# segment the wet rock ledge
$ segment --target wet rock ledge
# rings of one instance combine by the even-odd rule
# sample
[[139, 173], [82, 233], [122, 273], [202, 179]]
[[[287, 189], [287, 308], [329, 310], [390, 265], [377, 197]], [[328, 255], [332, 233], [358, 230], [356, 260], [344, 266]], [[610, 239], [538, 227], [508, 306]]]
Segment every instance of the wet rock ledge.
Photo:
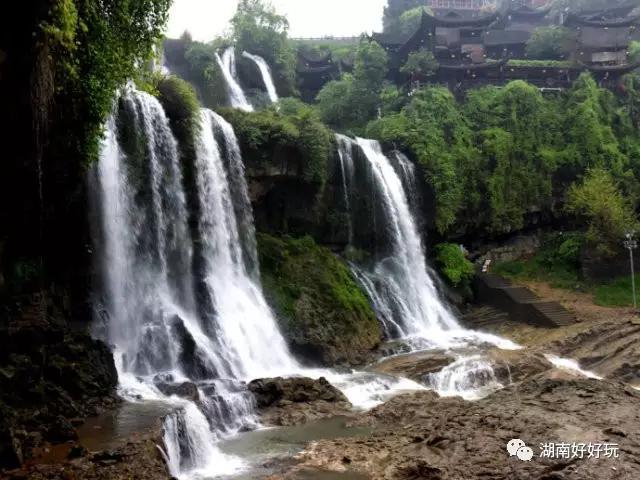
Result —
[[264, 424], [276, 426], [287, 426], [303, 424], [309, 421], [336, 416], [350, 414], [351, 405], [342, 392], [333, 386], [323, 377], [316, 380], [304, 377], [292, 378], [279, 378], [257, 379], [248, 384], [249, 391], [253, 393]]

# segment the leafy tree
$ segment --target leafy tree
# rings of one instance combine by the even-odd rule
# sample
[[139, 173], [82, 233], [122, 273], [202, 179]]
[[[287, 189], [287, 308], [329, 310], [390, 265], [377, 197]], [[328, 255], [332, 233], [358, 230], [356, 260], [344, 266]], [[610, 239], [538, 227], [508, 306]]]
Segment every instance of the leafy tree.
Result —
[[438, 64], [432, 52], [425, 48], [420, 49], [420, 50], [410, 53], [405, 64], [401, 69], [401, 72], [407, 74], [418, 74], [424, 76], [432, 75], [438, 69]]
[[388, 60], [386, 52], [378, 43], [363, 40], [360, 44], [356, 53], [353, 75], [344, 75], [341, 80], [333, 81], [324, 86], [317, 96], [318, 108], [322, 118], [328, 124], [337, 128], [362, 128], [367, 122], [375, 117], [378, 109], [381, 105], [380, 97], [384, 86]]
[[425, 6], [419, 6], [405, 12], [399, 17], [398, 24], [398, 28], [401, 34], [407, 37], [414, 34], [419, 27], [421, 22], [422, 16], [425, 10]]
[[637, 220], [633, 207], [624, 197], [610, 172], [602, 168], [591, 168], [581, 183], [572, 185], [568, 193], [568, 201], [566, 208], [568, 212], [583, 217], [588, 224], [586, 239], [602, 256], [609, 256], [615, 254], [617, 246], [627, 231], [637, 228]]
[[245, 51], [262, 56], [272, 67], [274, 78], [280, 91], [286, 95], [291, 94], [295, 91], [295, 54], [288, 41], [288, 35], [289, 23], [285, 16], [279, 15], [272, 5], [262, 0], [240, 0], [235, 14], [231, 21], [234, 41], [239, 52]]
[[566, 59], [572, 45], [570, 45], [573, 34], [571, 30], [563, 26], [554, 25], [536, 28], [533, 32], [526, 45], [526, 52], [527, 56], [533, 59], [558, 60]]
[[55, 63], [55, 82], [58, 94], [57, 103], [65, 106], [61, 121], [57, 124], [61, 131], [74, 131], [75, 145], [70, 145], [66, 134], [61, 150], [71, 149], [70, 155], [77, 154], [89, 160], [97, 158], [98, 147], [104, 121], [111, 109], [113, 96], [118, 88], [135, 75], [137, 66], [146, 62], [152, 54], [152, 49], [164, 29], [171, 0], [141, 0], [134, 2], [124, 2], [116, 0], [106, 0], [99, 2], [87, 0], [59, 0], [53, 4], [50, 17], [41, 27]]
[[[424, 8], [424, 0], [389, 0], [387, 5], [384, 9], [383, 24], [385, 33], [399, 33], [402, 29], [400, 18], [406, 13]], [[408, 18], [405, 15], [405, 22], [415, 15], [409, 14]]]
[[629, 46], [629, 59], [631, 62], [635, 62], [640, 61], [640, 41], [632, 41]]

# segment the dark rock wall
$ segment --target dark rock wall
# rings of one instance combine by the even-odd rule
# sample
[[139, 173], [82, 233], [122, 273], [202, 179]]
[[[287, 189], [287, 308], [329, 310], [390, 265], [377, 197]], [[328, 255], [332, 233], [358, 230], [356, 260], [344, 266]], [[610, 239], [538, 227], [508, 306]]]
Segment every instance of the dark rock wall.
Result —
[[29, 2], [12, 2], [4, 7], [0, 20], [0, 136], [2, 147], [0, 166], [0, 468], [14, 466], [28, 456], [31, 447], [43, 441], [63, 441], [74, 432], [67, 419], [89, 414], [112, 393], [117, 381], [112, 356], [105, 345], [92, 339], [86, 333], [93, 317], [89, 300], [92, 276], [86, 163], [83, 159], [59, 154], [62, 145], [75, 142], [69, 132], [61, 130], [55, 119], [64, 114], [64, 105], [56, 104], [56, 87], [53, 74], [54, 60], [45, 39], [38, 33], [54, 2], [50, 0], [37, 0]]

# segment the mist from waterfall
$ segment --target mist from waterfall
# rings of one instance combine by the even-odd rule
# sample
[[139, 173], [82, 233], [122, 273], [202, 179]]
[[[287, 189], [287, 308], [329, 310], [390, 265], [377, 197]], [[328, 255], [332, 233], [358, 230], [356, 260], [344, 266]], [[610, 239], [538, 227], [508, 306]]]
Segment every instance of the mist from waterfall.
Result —
[[217, 53], [215, 54], [217, 62], [224, 76], [230, 101], [231, 107], [246, 111], [253, 111], [254, 109], [245, 94], [237, 79], [236, 62], [235, 50], [234, 47], [228, 47], [223, 53], [222, 57]]
[[262, 57], [250, 53], [246, 51], [242, 53], [243, 57], [247, 58], [254, 62], [258, 68], [260, 72], [267, 92], [271, 102], [276, 104], [279, 100], [279, 99], [275, 85], [273, 79], [270, 67]]

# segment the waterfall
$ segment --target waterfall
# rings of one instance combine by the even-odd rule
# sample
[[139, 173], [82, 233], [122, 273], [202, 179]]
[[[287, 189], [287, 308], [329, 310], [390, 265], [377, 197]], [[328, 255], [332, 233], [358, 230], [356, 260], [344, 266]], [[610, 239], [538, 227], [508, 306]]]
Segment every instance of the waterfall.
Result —
[[269, 66], [263, 58], [257, 55], [252, 54], [245, 51], [242, 53], [243, 57], [247, 58], [253, 61], [259, 69], [268, 94], [270, 99], [272, 103], [277, 103], [279, 99], [275, 85], [272, 77], [271, 70]]
[[[275, 371], [292, 372], [297, 368], [277, 327], [276, 321], [263, 296], [260, 285], [250, 276], [242, 249], [239, 224], [253, 225], [248, 197], [237, 140], [230, 125], [216, 113], [206, 110], [202, 112], [202, 130], [198, 147], [197, 162], [198, 187], [201, 207], [200, 231], [203, 243], [206, 281], [217, 316], [215, 336], [224, 348], [225, 358], [229, 365], [229, 375], [233, 378], [252, 379], [271, 374]], [[235, 172], [235, 178], [242, 182], [239, 186], [245, 220], [239, 220], [232, 199], [230, 183], [223, 164], [220, 148], [215, 138], [215, 129], [219, 129], [224, 139], [230, 163], [229, 172]], [[258, 265], [252, 227], [245, 240], [254, 269]]]
[[[383, 153], [380, 144], [374, 140], [359, 139], [355, 141], [343, 136], [338, 136], [338, 151], [347, 210], [355, 220], [362, 216], [362, 205], [357, 205], [358, 215], [354, 210], [353, 200], [364, 201], [373, 215], [366, 223], [375, 227], [374, 237], [380, 237], [382, 245], [376, 244], [374, 259], [364, 264], [352, 264], [352, 271], [369, 297], [389, 339], [401, 339], [414, 350], [446, 349], [457, 361], [425, 380], [441, 395], [459, 395], [469, 399], [477, 399], [503, 386], [496, 379], [491, 363], [482, 345], [489, 345], [507, 349], [520, 348], [513, 343], [494, 335], [463, 329], [442, 300], [427, 266], [425, 252], [416, 222], [420, 196], [413, 165], [406, 156], [396, 151], [388, 157]], [[369, 188], [367, 192], [353, 193], [354, 188]], [[357, 187], [352, 180], [355, 174], [361, 179]]]
[[240, 467], [238, 460], [221, 454], [215, 443], [221, 438], [255, 425], [254, 400], [242, 381], [298, 371], [262, 293], [259, 282], [255, 236], [240, 150], [231, 126], [214, 112], [202, 110], [195, 167], [199, 212], [196, 242], [187, 224], [188, 212], [177, 146], [164, 111], [156, 99], [145, 93], [129, 90], [121, 97], [119, 110], [109, 119], [97, 172], [101, 229], [97, 243], [102, 261], [104, 306], [108, 314], [108, 342], [114, 346], [122, 396], [131, 400], [147, 399], [167, 401], [176, 407], [164, 421], [164, 441], [172, 475], [181, 478], [232, 473]]
[[353, 224], [351, 218], [351, 205], [350, 194], [354, 178], [353, 153], [353, 142], [350, 138], [340, 134], [336, 134], [336, 139], [338, 147], [338, 155], [340, 164], [344, 205], [347, 216], [348, 244], [352, 246], [353, 240]]
[[216, 55], [216, 59], [225, 79], [230, 100], [231, 106], [244, 111], [253, 111], [252, 105], [250, 104], [237, 80], [235, 51], [233, 47], [229, 47], [224, 52], [221, 58], [217, 52]]
[[409, 202], [401, 180], [389, 160], [383, 153], [379, 144], [372, 140], [358, 139], [357, 142], [369, 163], [375, 187], [379, 194], [385, 216], [385, 225], [389, 232], [391, 242], [390, 254], [378, 262], [370, 272], [361, 271], [358, 275], [367, 277], [367, 290], [376, 291], [372, 296], [378, 310], [385, 313], [382, 318], [388, 323], [384, 326], [388, 332], [395, 332], [396, 337], [425, 337], [437, 343], [442, 332], [460, 328], [456, 320], [440, 299], [434, 284], [426, 268], [426, 260], [422, 243], [409, 206]]

